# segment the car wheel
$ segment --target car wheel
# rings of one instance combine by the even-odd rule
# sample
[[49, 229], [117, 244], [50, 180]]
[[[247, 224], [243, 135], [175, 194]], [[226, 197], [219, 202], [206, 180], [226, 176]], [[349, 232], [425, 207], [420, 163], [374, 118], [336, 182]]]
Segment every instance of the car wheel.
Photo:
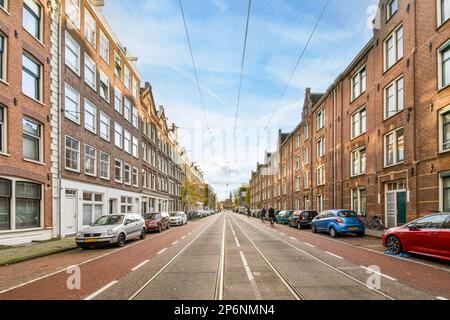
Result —
[[117, 245], [119, 247], [123, 247], [125, 244], [126, 238], [124, 234], [122, 233], [118, 236]]
[[302, 228], [302, 226], [300, 222], [298, 222], [297, 226], [300, 231]]
[[161, 233], [162, 232], [162, 228], [161, 223], [158, 227], [158, 233]]
[[311, 229], [313, 233], [317, 233], [317, 230], [314, 224], [311, 226]]
[[147, 237], [146, 236], [147, 232], [145, 228], [143, 228], [141, 232], [140, 239], [143, 240]]
[[398, 237], [394, 236], [389, 236], [386, 241], [386, 245], [389, 251], [394, 254], [398, 254], [402, 252], [402, 246], [400, 241]]
[[331, 227], [329, 231], [329, 235], [334, 238], [337, 238], [338, 237], [338, 233], [336, 232], [335, 228]]
[[90, 246], [84, 245], [79, 245], [78, 247], [82, 249], [83, 250], [87, 250], [91, 247]]
[[166, 230], [169, 230], [170, 228], [170, 224], [168, 223], [166, 227]]

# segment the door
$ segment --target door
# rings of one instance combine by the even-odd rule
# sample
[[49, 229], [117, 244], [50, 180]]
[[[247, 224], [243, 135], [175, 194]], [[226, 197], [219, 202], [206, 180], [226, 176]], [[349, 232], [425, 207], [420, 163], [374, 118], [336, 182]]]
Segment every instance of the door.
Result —
[[386, 194], [386, 224], [387, 228], [397, 227], [396, 226], [397, 206], [397, 200], [396, 193], [392, 192], [390, 192]]
[[406, 220], [406, 192], [398, 192], [396, 195], [396, 199], [397, 205], [396, 203], [397, 213], [397, 221], [396, 226], [398, 226], [405, 225], [407, 221]]
[[69, 235], [73, 235], [77, 233], [77, 225], [78, 227], [77, 219], [78, 221], [77, 212], [77, 204], [76, 191], [72, 191], [75, 192], [69, 195], [68, 195], [66, 190], [65, 212], [66, 210], [66, 227], [65, 234], [69, 236]]

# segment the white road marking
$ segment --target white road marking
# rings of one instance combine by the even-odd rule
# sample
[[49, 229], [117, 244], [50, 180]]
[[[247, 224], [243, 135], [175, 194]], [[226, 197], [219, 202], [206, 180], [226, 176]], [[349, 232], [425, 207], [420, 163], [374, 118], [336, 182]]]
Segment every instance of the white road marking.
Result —
[[135, 267], [130, 270], [135, 271], [137, 270], [143, 266], [150, 261], [148, 260], [146, 260], [144, 261]]
[[107, 285], [95, 292], [89, 296], [83, 299], [86, 300], [91, 300], [98, 295], [114, 285], [119, 281], [116, 280], [114, 281], [113, 281]]
[[168, 248], [165, 248], [163, 249], [157, 253], [159, 255], [166, 251]]
[[304, 244], [313, 248], [315, 248], [315, 246], [306, 242], [304, 242]]
[[297, 240], [297, 239], [291, 236], [289, 238], [293, 240]]
[[398, 280], [394, 278], [377, 271], [371, 269], [363, 266], [359, 266], [362, 268], [366, 270], [379, 275], [388, 279], [392, 281], [396, 281]]
[[324, 252], [330, 255], [339, 259], [343, 259], [344, 258], [333, 253], [326, 251]]
[[173, 246], [176, 245], [179, 241], [178, 240], [172, 243]]
[[229, 221], [230, 225], [234, 238], [235, 241], [238, 248], [240, 248], [240, 244], [238, 240], [234, 229], [230, 220]]
[[437, 300], [441, 300], [445, 301], [449, 300], [443, 297], [438, 296], [439, 297], [436, 297]]
[[222, 235], [222, 239], [220, 257], [220, 262], [219, 260], [220, 265], [219, 268], [217, 282], [218, 280], [218, 295], [216, 296], [218, 300], [223, 300], [224, 282], [225, 259], [225, 245], [226, 227], [227, 215], [226, 217], [225, 215], [224, 220]]
[[281, 233], [281, 232], [279, 233], [283, 236], [287, 236], [286, 235], [285, 233]]
[[254, 281], [254, 278], [250, 268], [242, 251], [240, 251], [240, 253], [241, 259], [244, 265], [244, 267], [246, 271], [249, 281]]
[[181, 239], [185, 239], [186, 237], [187, 236], [182, 236]]

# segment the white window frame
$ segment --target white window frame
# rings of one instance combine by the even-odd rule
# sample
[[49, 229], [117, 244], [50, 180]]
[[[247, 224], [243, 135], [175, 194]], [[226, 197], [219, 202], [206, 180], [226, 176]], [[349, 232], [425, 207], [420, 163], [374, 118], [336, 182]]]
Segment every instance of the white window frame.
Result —
[[[398, 11], [399, 7], [398, 0], [391, 0], [387, 2], [386, 7], [386, 13], [387, 15], [386, 18], [388, 22]], [[396, 7], [395, 11], [392, 11], [391, 9], [392, 7], [390, 6], [394, 3], [396, 3]]]
[[[110, 135], [111, 129], [111, 120], [109, 116], [104, 112], [100, 110], [99, 123], [99, 136], [104, 140], [109, 142], [111, 134]], [[106, 135], [102, 132], [103, 130], [101, 129], [106, 128]]]
[[[351, 101], [355, 100], [366, 92], [367, 86], [367, 72], [366, 65], [364, 65], [354, 74], [351, 80], [351, 97], [352, 97]], [[356, 83], [358, 87], [356, 91], [355, 87]]]
[[307, 147], [303, 150], [303, 159], [304, 165], [308, 165], [309, 164], [311, 160], [310, 148], [309, 146]]
[[3, 5], [0, 5], [0, 8], [4, 10], [6, 12], [8, 12], [8, 0], [4, 0], [4, 1]]
[[[84, 173], [88, 176], [96, 177], [97, 175], [97, 149], [91, 146], [86, 144], [85, 146], [84, 159], [84, 165], [85, 163], [84, 169]], [[88, 158], [94, 161], [94, 172], [92, 173], [89, 172], [88, 173], [86, 164], [88, 160]], [[88, 154], [88, 149], [90, 149], [94, 151], [94, 156]]]
[[[111, 158], [110, 154], [106, 153], [107, 152], [100, 151], [100, 158], [99, 156], [100, 164], [100, 178], [104, 180], [110, 180], [111, 176], [110, 169], [111, 162]], [[106, 169], [107, 175], [103, 175], [104, 172], [103, 167], [106, 164], [107, 171]], [[107, 156], [107, 159], [109, 160], [105, 161], [103, 160], [103, 156]]]
[[4, 33], [0, 32], [0, 35], [3, 40], [3, 49], [1, 53], [0, 51], [0, 81], [7, 82], [8, 68], [8, 38]]
[[[367, 210], [367, 188], [365, 187], [360, 187], [352, 189], [351, 190], [350, 198], [351, 206], [351, 210], [355, 211], [356, 212], [361, 216], [366, 214]], [[365, 212], [363, 212], [361, 211], [362, 207], [362, 192], [365, 191], [366, 193], [366, 203]], [[358, 208], [355, 207], [354, 202], [354, 198], [355, 194], [357, 197], [357, 204]]]
[[[350, 127], [351, 139], [354, 139], [366, 133], [367, 133], [367, 111], [366, 106], [363, 106], [351, 115], [350, 120]], [[355, 123], [357, 123], [358, 124], [356, 130], [355, 129]]]
[[[39, 80], [37, 86], [38, 84], [37, 91], [38, 97], [29, 96], [28, 94], [24, 92], [23, 81], [22, 82], [22, 93], [26, 96], [36, 101], [42, 102], [43, 100], [43, 89], [42, 91], [43, 85], [43, 67], [41, 63], [34, 57], [26, 51], [22, 51], [22, 64], [21, 75], [23, 80], [23, 72], [27, 73], [35, 78]], [[24, 66], [24, 59], [25, 57], [31, 61], [33, 63], [37, 65], [39, 74], [38, 77], [34, 77], [34, 75], [31, 70], [30, 70]], [[25, 69], [29, 70], [27, 71], [23, 70]]]
[[129, 68], [125, 65], [124, 70], [124, 86], [129, 90], [131, 90], [131, 72]]
[[305, 141], [309, 140], [310, 136], [310, 124], [308, 121], [304, 126], [304, 141]]
[[124, 142], [123, 143], [123, 148], [126, 153], [131, 154], [131, 150], [132, 146], [131, 147], [132, 141], [132, 137], [131, 132], [125, 129], [124, 128], [123, 138]]
[[[352, 151], [350, 155], [350, 168], [351, 176], [354, 177], [358, 176], [363, 175], [366, 173], [367, 167], [367, 150], [366, 146], [362, 146]], [[354, 161], [357, 161], [356, 173], [355, 171]], [[361, 156], [364, 155], [364, 158]]]
[[450, 152], [450, 144], [447, 149], [444, 146], [444, 115], [448, 113], [450, 113], [450, 105], [446, 106], [448, 107], [445, 107], [439, 111], [438, 118], [439, 116], [439, 153], [445, 153]]
[[[404, 163], [405, 159], [405, 136], [404, 127], [400, 127], [396, 129], [391, 131], [384, 135], [383, 140], [384, 148], [383, 146], [384, 154], [384, 167], [386, 168], [398, 165]], [[389, 135], [393, 135], [394, 139], [393, 140], [393, 162], [392, 164], [388, 164], [387, 139]], [[403, 130], [403, 145], [404, 143], [403, 150], [403, 160], [399, 161], [398, 156], [399, 152], [398, 143], [398, 136], [399, 138], [398, 132], [400, 131]]]
[[[115, 158], [114, 167], [114, 174], [115, 182], [118, 183], [123, 183], [124, 174], [123, 173], [124, 164], [123, 161], [117, 158]], [[120, 168], [120, 172], [121, 174], [120, 179], [118, 179], [116, 174], [117, 168]], [[120, 163], [120, 167], [117, 166], [117, 163]]]
[[122, 59], [117, 51], [115, 51], [114, 54], [114, 72], [115, 76], [122, 80], [123, 78], [123, 68], [124, 64]]
[[318, 193], [317, 196], [317, 211], [320, 213], [324, 211], [324, 195], [320, 193]]
[[74, 25], [75, 25], [78, 30], [80, 30], [81, 20], [81, 0], [66, 0], [65, 3], [65, 12], [67, 16], [69, 21]]
[[325, 127], [326, 117], [326, 112], [325, 108], [322, 108], [317, 114], [316, 118], [317, 126], [317, 131], [319, 131]]
[[137, 137], [133, 136], [132, 139], [132, 144], [131, 149], [133, 157], [138, 158], [139, 158], [139, 139]]
[[7, 140], [8, 142], [8, 136], [7, 138], [8, 131], [7, 127], [8, 125], [8, 121], [7, 116], [8, 118], [7, 112], [7, 108], [2, 105], [0, 105], [0, 114], [1, 114], [3, 118], [0, 122], [0, 154], [4, 154], [3, 155], [7, 154], [8, 150], [8, 145]]
[[[403, 58], [404, 54], [404, 29], [403, 24], [400, 24], [394, 31], [389, 34], [386, 38], [384, 42], [384, 49], [383, 53], [384, 59], [384, 70], [385, 72], [392, 68], [395, 65]], [[391, 65], [388, 65], [389, 60], [388, 57], [387, 45], [389, 41], [392, 37], [393, 43], [392, 51], [393, 49], [394, 51], [394, 60]], [[398, 47], [399, 40], [398, 35], [400, 30], [402, 30], [402, 50], [403, 51], [399, 52], [399, 45]]]
[[[64, 109], [64, 115], [68, 120], [72, 121], [77, 124], [80, 125], [80, 121], [81, 99], [80, 93], [67, 83], [65, 84]], [[75, 115], [72, 115], [72, 113], [67, 111], [67, 100], [69, 100], [75, 103], [76, 105], [76, 110], [74, 111]], [[73, 101], [70, 97], [69, 99], [66, 92], [71, 91], [72, 93], [76, 95], [76, 100], [78, 101]]]
[[114, 108], [119, 114], [123, 115], [123, 95], [120, 89], [116, 87], [114, 87]]
[[108, 65], [110, 64], [110, 55], [109, 57], [110, 51], [110, 43], [108, 38], [101, 28], [99, 29], [100, 39], [100, 55], [103, 61]]
[[[97, 107], [90, 101], [86, 99], [84, 101], [84, 125], [85, 129], [86, 129], [94, 134], [97, 134]], [[87, 114], [92, 115], [93, 119], [92, 127], [90, 126], [91, 124], [87, 122], [88, 116], [87, 118]], [[92, 108], [93, 112], [92, 112], [87, 109], [89, 109], [88, 107]]]
[[138, 109], [134, 106], [132, 108], [132, 124], [134, 128], [139, 129], [139, 113]]
[[[385, 120], [395, 116], [404, 110], [405, 92], [405, 83], [403, 75], [393, 81], [384, 88], [384, 118]], [[392, 113], [389, 113], [388, 106], [388, 93], [390, 88], [393, 88], [393, 95], [394, 93], [393, 102], [394, 104]], [[403, 86], [401, 92], [402, 96], [400, 96], [399, 91], [399, 83], [402, 82]], [[402, 103], [400, 107], [400, 100]]]
[[[35, 16], [39, 19], [38, 32], [38, 36], [35, 35], [25, 28], [25, 25], [23, 25], [23, 29], [34, 38], [38, 40], [40, 42], [42, 42], [43, 38], [44, 30], [43, 25], [44, 27], [43, 21], [44, 23], [44, 9], [40, 2], [33, 0], [23, 0], [23, 10], [29, 10], [24, 7], [27, 6], [32, 11], [33, 11], [33, 15]], [[38, 7], [39, 11], [39, 16], [35, 15], [37, 14], [32, 10], [33, 3], [34, 4]]]
[[37, 126], [38, 126], [39, 130], [39, 136], [33, 134], [22, 130], [22, 139], [24, 139], [24, 136], [27, 136], [37, 140], [39, 150], [38, 151], [38, 159], [29, 159], [24, 156], [26, 155], [23, 155], [24, 160], [37, 163], [43, 163], [44, 152], [43, 147], [44, 132], [44, 128], [43, 124], [36, 120], [32, 118], [24, 116], [22, 119], [22, 124], [24, 119], [25, 120], [32, 123]]
[[[65, 170], [69, 171], [74, 172], [80, 173], [80, 162], [81, 157], [80, 152], [81, 154], [80, 147], [81, 149], [81, 144], [79, 140], [67, 135], [66, 134], [64, 141], [64, 151], [65, 149], [64, 158], [64, 162]], [[68, 149], [70, 149], [68, 150], [77, 154], [77, 168], [75, 169], [67, 167], [67, 153]], [[67, 145], [67, 139], [71, 139], [77, 142], [78, 144], [78, 149], [69, 148], [68, 146]]]
[[[114, 125], [114, 136], [115, 146], [118, 148], [123, 150], [123, 138], [124, 134], [123, 132], [123, 128], [119, 123], [115, 122]], [[120, 133], [119, 130], [118, 130], [120, 127]]]
[[326, 154], [326, 146], [325, 137], [323, 136], [318, 139], [317, 140], [316, 144], [317, 150], [317, 159], [319, 159], [325, 156]]
[[[99, 91], [100, 89], [100, 95], [102, 99], [109, 103], [110, 102], [111, 88], [110, 81], [108, 77], [104, 72], [100, 70], [100, 86]], [[103, 90], [102, 85], [106, 85], [104, 86], [107, 87], [107, 93], [104, 93]]]
[[[438, 48], [437, 54], [438, 56], [438, 89], [441, 90], [450, 86], [450, 79], [444, 79], [444, 70], [443, 66], [444, 62], [443, 59], [443, 55], [444, 51], [449, 51], [449, 55], [450, 53], [450, 40], [448, 40], [448, 41]], [[450, 61], [448, 67], [450, 68]], [[448, 83], [443, 83], [446, 82]]]
[[[77, 41], [75, 41], [73, 37], [66, 31], [65, 34], [65, 65], [77, 75], [80, 76], [80, 64], [81, 66], [80, 57], [80, 46]], [[73, 65], [67, 58], [67, 51], [69, 51], [73, 52], [76, 57], [76, 65]], [[74, 45], [73, 49], [70, 45]]]
[[[137, 167], [132, 167], [131, 180], [133, 186], [137, 188], [138, 186], [139, 188], [139, 171]], [[136, 177], [136, 179], [133, 178]]]
[[[123, 168], [123, 181], [125, 185], [130, 185], [130, 187], [132, 183], [131, 179], [131, 175], [132, 167], [130, 164], [126, 163], [124, 163]], [[128, 182], [127, 179], [127, 174], [128, 176]], [[128, 167], [128, 171], [127, 169]]]
[[87, 8], [88, 7], [85, 7], [84, 16], [84, 36], [93, 47], [96, 48], [97, 46], [97, 23], [95, 19]]
[[318, 166], [316, 171], [317, 175], [316, 176], [316, 180], [317, 186], [321, 186], [325, 185], [325, 179], [326, 181], [325, 172], [325, 164], [321, 164], [323, 165]]
[[131, 123], [132, 113], [132, 109], [133, 107], [131, 101], [126, 97], [124, 97], [123, 104], [123, 115], [125, 119], [126, 120]]
[[450, 20], [450, 15], [444, 21], [443, 12], [442, 10], [443, 8], [444, 1], [446, 1], [448, 6], [450, 6], [450, 0], [442, 0], [437, 0], [437, 13], [438, 17], [437, 19], [438, 25], [436, 26], [440, 27], [441, 26]]
[[[84, 79], [85, 83], [95, 91], [97, 91], [97, 66], [93, 59], [86, 53], [85, 54], [85, 62], [84, 67], [85, 65], [84, 72]], [[93, 79], [90, 79], [86, 76], [89, 74], [93, 75]]]
[[135, 77], [132, 77], [132, 93], [134, 98], [137, 99], [138, 97], [139, 90], [138, 85], [138, 79], [137, 81]]
[[303, 177], [303, 181], [304, 189], [306, 190], [310, 188], [310, 171], [305, 171]]

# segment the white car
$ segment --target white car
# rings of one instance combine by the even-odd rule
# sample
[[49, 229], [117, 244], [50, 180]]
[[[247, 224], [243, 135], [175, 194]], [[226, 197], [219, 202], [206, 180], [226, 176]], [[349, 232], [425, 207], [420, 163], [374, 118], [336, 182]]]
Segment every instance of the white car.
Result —
[[174, 213], [170, 213], [170, 225], [177, 226], [177, 225], [180, 226], [187, 224], [188, 221], [186, 213], [182, 212], [172, 212]]
[[119, 214], [115, 215], [109, 215], [100, 217], [95, 223], [81, 229], [77, 234], [75, 239], [77, 246], [83, 249], [87, 249], [93, 246], [98, 245], [115, 244], [120, 247], [124, 246], [126, 241], [130, 239], [137, 238], [144, 239], [147, 232], [145, 224], [145, 221], [141, 215], [137, 214]]

